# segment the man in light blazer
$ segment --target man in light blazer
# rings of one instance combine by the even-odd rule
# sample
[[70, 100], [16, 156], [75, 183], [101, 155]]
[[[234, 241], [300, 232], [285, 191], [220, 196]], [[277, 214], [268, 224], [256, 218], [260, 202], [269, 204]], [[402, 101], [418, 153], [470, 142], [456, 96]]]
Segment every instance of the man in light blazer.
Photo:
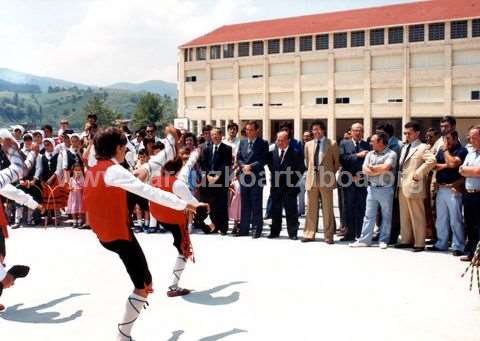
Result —
[[427, 224], [424, 200], [427, 196], [427, 188], [426, 183], [428, 174], [435, 166], [436, 160], [428, 145], [420, 141], [420, 125], [416, 122], [409, 122], [404, 127], [404, 133], [406, 138], [406, 142], [402, 148], [399, 163], [398, 194], [400, 206], [401, 238], [401, 243], [396, 245], [397, 248], [413, 248], [415, 252], [424, 251], [425, 247], [426, 227]]
[[339, 150], [336, 142], [325, 137], [326, 128], [323, 122], [319, 121], [314, 121], [311, 126], [311, 130], [315, 138], [305, 144], [305, 157], [307, 168], [306, 183], [306, 187], [308, 199], [308, 211], [305, 224], [303, 242], [307, 242], [314, 241], [318, 223], [318, 210], [319, 198], [322, 203], [324, 238], [326, 243], [330, 244], [334, 243], [335, 218], [333, 208], [333, 190], [336, 186], [336, 173], [340, 167]]

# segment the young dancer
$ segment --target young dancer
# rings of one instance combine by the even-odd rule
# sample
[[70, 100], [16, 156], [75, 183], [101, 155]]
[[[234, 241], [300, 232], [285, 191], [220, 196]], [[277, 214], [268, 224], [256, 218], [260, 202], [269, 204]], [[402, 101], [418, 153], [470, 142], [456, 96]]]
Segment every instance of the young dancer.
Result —
[[[189, 215], [184, 212], [173, 210], [163, 205], [152, 202], [150, 204], [150, 210], [152, 214], [163, 227], [163, 228], [172, 233], [174, 240], [173, 244], [179, 253], [175, 263], [173, 271], [173, 280], [167, 291], [167, 296], [172, 297], [181, 296], [189, 294], [190, 290], [179, 287], [179, 282], [186, 265], [188, 259], [194, 260], [193, 251], [188, 230]], [[199, 202], [191, 193], [187, 185], [183, 180], [177, 179], [177, 175], [183, 167], [183, 162], [180, 157], [167, 162], [163, 167], [161, 175], [152, 179], [152, 185], [163, 190], [174, 194], [189, 203], [198, 207], [206, 207], [208, 211], [208, 204]], [[211, 231], [215, 228], [211, 223]]]
[[[31, 209], [37, 209], [42, 207], [38, 203], [33, 200], [31, 196], [18, 189], [11, 184], [24, 176], [28, 170], [28, 166], [32, 167], [32, 159], [27, 160], [27, 166], [18, 151], [19, 146], [12, 135], [5, 129], [0, 129], [0, 141], [2, 149], [9, 160], [10, 164], [7, 168], [0, 170], [0, 194], [6, 198], [14, 201]], [[6, 252], [5, 239], [8, 238], [7, 221], [2, 204], [0, 204], [0, 296], [2, 293], [3, 289], [9, 288], [14, 282], [16, 278], [25, 277], [28, 273], [27, 267], [21, 266], [14, 267], [7, 272], [4, 263]], [[0, 303], [0, 312], [6, 308]]]
[[179, 211], [190, 210], [194, 211], [196, 205], [190, 205], [176, 196], [143, 183], [119, 164], [124, 162], [127, 140], [125, 136], [119, 129], [110, 128], [96, 134], [94, 141], [97, 163], [86, 172], [84, 191], [85, 207], [89, 217], [89, 223], [104, 248], [118, 254], [125, 266], [135, 288], [132, 294], [128, 297], [123, 318], [118, 325], [117, 341], [131, 340], [131, 330], [142, 309], [147, 303], [147, 296], [153, 292], [152, 279], [143, 251], [130, 228], [127, 201], [127, 191], [133, 193], [170, 209]]

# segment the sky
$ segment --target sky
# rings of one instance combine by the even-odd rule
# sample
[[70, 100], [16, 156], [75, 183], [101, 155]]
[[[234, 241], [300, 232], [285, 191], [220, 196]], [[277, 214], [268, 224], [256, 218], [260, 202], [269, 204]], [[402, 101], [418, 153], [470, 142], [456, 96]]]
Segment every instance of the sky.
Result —
[[259, 1], [245, 0], [51, 0], [0, 0], [0, 68], [8, 68], [18, 71], [94, 85], [103, 86], [119, 82], [142, 82], [147, 80], [158, 79], [176, 82], [177, 46], [224, 25], [245, 22], [389, 4], [412, 2], [412, 0], [286, 0], [265, 0]]

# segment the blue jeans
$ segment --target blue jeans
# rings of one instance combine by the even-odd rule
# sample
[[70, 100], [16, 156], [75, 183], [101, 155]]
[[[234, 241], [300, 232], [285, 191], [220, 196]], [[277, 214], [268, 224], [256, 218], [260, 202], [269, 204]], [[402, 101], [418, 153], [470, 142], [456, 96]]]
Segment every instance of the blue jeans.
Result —
[[380, 187], [368, 186], [367, 195], [365, 215], [363, 222], [362, 230], [360, 239], [357, 241], [370, 245], [372, 241], [373, 233], [379, 206], [381, 207], [382, 219], [379, 242], [389, 243], [391, 228], [394, 189], [392, 186], [388, 187]]
[[451, 229], [452, 232], [452, 249], [463, 252], [465, 247], [465, 241], [463, 220], [462, 211], [462, 194], [454, 191], [449, 188], [439, 188], [436, 198], [436, 210], [437, 214], [436, 221], [437, 241], [435, 245], [438, 249], [444, 250], [448, 250], [449, 233]]

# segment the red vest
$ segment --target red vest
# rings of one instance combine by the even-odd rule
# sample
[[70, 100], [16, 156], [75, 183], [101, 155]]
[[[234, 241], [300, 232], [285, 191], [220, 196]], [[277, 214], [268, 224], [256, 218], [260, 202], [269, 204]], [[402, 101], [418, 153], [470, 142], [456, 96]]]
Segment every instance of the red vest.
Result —
[[131, 238], [129, 223], [127, 200], [127, 195], [126, 191], [120, 188], [107, 186], [104, 181], [104, 176], [107, 169], [115, 163], [109, 160], [102, 160], [88, 170], [85, 177], [84, 198], [85, 209], [88, 215], [88, 221], [92, 229], [97, 235], [101, 242], [110, 242], [116, 240], [130, 240]]
[[8, 223], [4, 210], [4, 206], [2, 201], [0, 199], [0, 228], [2, 231], [4, 238], [8, 238], [8, 231], [7, 227]]
[[[180, 231], [182, 235], [182, 243], [181, 248], [183, 256], [188, 259], [191, 258], [194, 263], [195, 261], [193, 254], [193, 248], [191, 243], [187, 225], [188, 225], [188, 218], [184, 211], [179, 211], [151, 202], [150, 203], [150, 212], [159, 223], [172, 224], [179, 225]], [[173, 193], [173, 183], [177, 180], [175, 176], [162, 176], [152, 178], [151, 184], [155, 187], [168, 192]]]

